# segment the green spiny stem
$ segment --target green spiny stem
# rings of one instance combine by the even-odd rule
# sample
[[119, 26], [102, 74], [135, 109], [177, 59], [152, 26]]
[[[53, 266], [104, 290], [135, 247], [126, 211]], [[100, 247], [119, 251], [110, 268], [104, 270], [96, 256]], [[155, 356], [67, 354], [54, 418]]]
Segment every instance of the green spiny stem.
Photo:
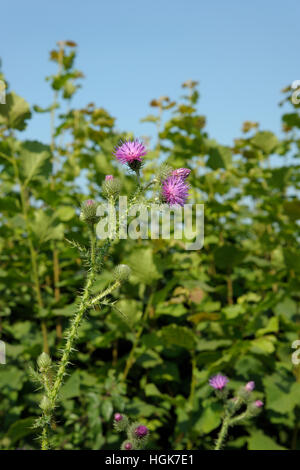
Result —
[[48, 422], [44, 418], [42, 429], [42, 449], [44, 450], [50, 447], [48, 436], [48, 430], [49, 422], [51, 422], [53, 413], [57, 402], [60, 389], [62, 385], [63, 381], [69, 361], [70, 356], [73, 349], [78, 334], [78, 330], [85, 312], [89, 307], [88, 299], [90, 294], [90, 291], [96, 275], [96, 237], [94, 227], [90, 227], [91, 253], [91, 268], [88, 274], [85, 286], [78, 309], [73, 318], [66, 337], [66, 342], [58, 368], [56, 376], [53, 385], [47, 394], [50, 401], [51, 408], [46, 417], [49, 417]]
[[230, 423], [230, 417], [228, 414], [224, 419], [222, 425], [219, 435], [217, 440], [216, 445], [214, 450], [221, 450], [223, 444], [228, 432], [228, 428]]
[[43, 450], [48, 450], [50, 449], [49, 442], [48, 430], [46, 426], [45, 426], [42, 431], [41, 448]]
[[84, 314], [89, 307], [88, 300], [90, 293], [90, 291], [96, 275], [95, 268], [95, 256], [96, 238], [93, 227], [91, 229], [91, 267], [81, 299], [79, 307], [72, 320], [70, 328], [67, 333], [66, 342], [60, 362], [54, 383], [50, 393], [50, 399], [52, 407], [55, 407], [59, 391], [60, 390], [69, 360], [76, 338], [78, 334], [78, 330]]
[[102, 292], [90, 300], [87, 304], [88, 308], [94, 305], [99, 302], [102, 298], [108, 295], [115, 289], [121, 285], [121, 281], [117, 280], [112, 285]]

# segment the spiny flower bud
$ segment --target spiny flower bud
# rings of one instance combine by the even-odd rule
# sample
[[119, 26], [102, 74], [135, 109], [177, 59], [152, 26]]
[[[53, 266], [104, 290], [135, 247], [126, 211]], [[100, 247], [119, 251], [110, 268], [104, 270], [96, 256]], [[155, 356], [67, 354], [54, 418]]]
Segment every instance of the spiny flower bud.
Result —
[[147, 427], [143, 425], [138, 425], [140, 426], [137, 426], [134, 432], [135, 432], [135, 434], [138, 438], [142, 438], [148, 435], [149, 431]]
[[252, 416], [253, 417], [259, 414], [260, 410], [263, 406], [263, 402], [261, 400], [257, 400], [253, 402], [248, 406], [249, 417], [250, 416]]
[[131, 442], [127, 441], [125, 441], [122, 445], [122, 449], [127, 450], [132, 450], [133, 448], [133, 446]]
[[44, 352], [38, 357], [37, 362], [39, 369], [41, 372], [46, 371], [51, 365], [51, 361], [52, 363], [50, 356], [46, 353]]
[[51, 407], [51, 403], [47, 396], [43, 396], [43, 397], [39, 405], [42, 410], [46, 413], [49, 411], [50, 411]]
[[168, 164], [164, 163], [157, 169], [156, 174], [156, 176], [157, 180], [161, 182], [165, 180], [169, 177], [171, 176], [173, 170], [172, 169]]
[[108, 199], [112, 197], [116, 199], [119, 195], [122, 187], [120, 180], [117, 178], [113, 178], [113, 176], [112, 175], [108, 175], [105, 179], [105, 180], [102, 184], [102, 193], [104, 197]]
[[253, 381], [251, 381], [247, 383], [245, 387], [245, 389], [249, 392], [253, 391], [255, 387], [255, 382]]
[[116, 422], [117, 420], [117, 422], [122, 420], [123, 418], [123, 416], [119, 413], [115, 413], [114, 418]]
[[263, 402], [260, 400], [256, 400], [255, 402], [255, 406], [258, 408], [262, 407], [263, 406]]
[[115, 413], [114, 418], [114, 427], [117, 432], [120, 432], [126, 430], [129, 424], [129, 421], [127, 416], [123, 414], [119, 413]]
[[124, 264], [117, 265], [114, 271], [114, 276], [115, 280], [124, 281], [128, 280], [129, 277], [131, 273], [131, 271], [130, 267]]
[[99, 218], [97, 215], [97, 210], [98, 204], [93, 200], [89, 199], [83, 203], [81, 208], [80, 219], [85, 222], [92, 225], [98, 222]]

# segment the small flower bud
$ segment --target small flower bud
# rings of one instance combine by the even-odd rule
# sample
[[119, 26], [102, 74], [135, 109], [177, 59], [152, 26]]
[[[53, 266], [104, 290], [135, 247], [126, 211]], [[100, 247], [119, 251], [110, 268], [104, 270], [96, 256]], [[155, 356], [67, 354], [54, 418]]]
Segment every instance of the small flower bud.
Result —
[[43, 396], [43, 397], [39, 405], [42, 410], [46, 413], [49, 411], [50, 411], [51, 407], [51, 403], [47, 396]]
[[82, 221], [87, 223], [93, 225], [98, 222], [99, 218], [97, 215], [97, 210], [98, 204], [94, 201], [90, 199], [90, 200], [85, 201], [82, 205], [81, 209], [80, 218]]
[[263, 407], [263, 402], [260, 400], [256, 400], [248, 405], [248, 408], [249, 416], [251, 416], [253, 417], [259, 414], [261, 407]]
[[117, 265], [114, 271], [114, 276], [115, 280], [124, 281], [128, 280], [129, 277], [131, 273], [131, 271], [130, 267], [124, 264]]
[[124, 445], [124, 449], [127, 450], [131, 450], [133, 446], [132, 446], [131, 442], [126, 442]]
[[168, 164], [164, 163], [157, 169], [156, 174], [156, 176], [157, 180], [161, 182], [167, 179], [172, 173], [172, 169]]
[[247, 383], [245, 387], [246, 391], [250, 392], [254, 390], [255, 386], [255, 382], [253, 381], [251, 381]]
[[119, 196], [121, 189], [121, 183], [119, 179], [117, 178], [113, 178], [113, 176], [108, 174], [109, 178], [107, 176], [102, 184], [102, 193], [104, 197], [108, 199], [112, 197], [112, 198], [116, 198]]
[[127, 416], [123, 414], [119, 413], [115, 413], [114, 418], [114, 427], [117, 432], [121, 432], [126, 430], [129, 424], [129, 421]]
[[140, 425], [136, 427], [135, 432], [136, 437], [141, 438], [142, 438], [148, 435], [149, 431], [147, 427], [143, 425]]
[[52, 362], [50, 357], [47, 353], [43, 352], [38, 358], [37, 360], [37, 364], [39, 368], [40, 372], [46, 371], [51, 365], [51, 361]]
[[120, 413], [115, 413], [114, 417], [115, 421], [119, 422], [120, 421], [124, 418], [123, 417]]

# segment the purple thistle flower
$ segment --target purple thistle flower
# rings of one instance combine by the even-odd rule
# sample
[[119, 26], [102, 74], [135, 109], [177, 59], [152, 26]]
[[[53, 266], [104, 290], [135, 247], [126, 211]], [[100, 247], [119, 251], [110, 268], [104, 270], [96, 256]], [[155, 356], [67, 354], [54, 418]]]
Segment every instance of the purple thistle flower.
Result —
[[88, 200], [86, 200], [85, 203], [86, 206], [92, 206], [94, 203], [94, 201], [90, 199]]
[[123, 417], [120, 413], [115, 413], [114, 417], [115, 421], [119, 422], [120, 421], [124, 418]]
[[184, 205], [188, 198], [189, 185], [185, 182], [183, 178], [176, 176], [172, 175], [162, 183], [162, 197], [165, 202], [170, 205], [177, 205], [184, 206]]
[[217, 374], [217, 375], [210, 378], [209, 383], [214, 389], [218, 390], [222, 390], [226, 385], [229, 381], [229, 379], [225, 376], [221, 374]]
[[139, 425], [135, 430], [135, 434], [138, 438], [142, 438], [146, 436], [148, 433], [149, 432], [147, 427], [143, 425]]
[[143, 142], [142, 142], [137, 139], [133, 140], [134, 141], [126, 140], [123, 142], [121, 141], [120, 145], [115, 148], [114, 154], [117, 159], [123, 164], [127, 164], [129, 166], [134, 170], [136, 165], [139, 169], [143, 161], [143, 157], [147, 154], [146, 148]]
[[255, 406], [258, 408], [262, 407], [263, 406], [263, 402], [260, 400], [256, 400], [255, 402]]
[[106, 175], [105, 177], [105, 181], [113, 180], [114, 176], [113, 178], [113, 175]]
[[184, 180], [188, 177], [191, 172], [191, 170], [186, 168], [180, 168], [172, 171], [172, 176], [175, 176], [183, 178]]
[[130, 442], [126, 442], [124, 446], [126, 450], [131, 450], [132, 448], [132, 444]]
[[245, 387], [245, 389], [249, 392], [253, 391], [255, 387], [255, 382], [253, 381], [251, 381], [247, 383]]

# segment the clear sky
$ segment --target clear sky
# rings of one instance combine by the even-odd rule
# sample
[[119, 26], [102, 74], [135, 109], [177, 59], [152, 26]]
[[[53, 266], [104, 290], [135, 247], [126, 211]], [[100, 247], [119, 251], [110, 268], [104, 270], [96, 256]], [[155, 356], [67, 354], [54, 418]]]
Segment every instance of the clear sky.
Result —
[[[148, 103], [153, 98], [166, 94], [175, 99], [182, 93], [180, 84], [187, 79], [199, 80], [201, 97], [199, 108], [207, 117], [209, 134], [225, 144], [230, 144], [233, 138], [239, 136], [242, 122], [246, 120], [259, 121], [265, 129], [279, 131], [281, 110], [277, 105], [282, 97], [280, 91], [283, 87], [300, 77], [300, 36], [299, 32], [300, 0], [252, 0], [247, 2], [239, 0], [110, 0], [10, 0], [1, 4], [0, 53], [2, 68], [12, 88], [32, 104], [49, 105], [52, 95], [44, 78], [55, 71], [55, 64], [48, 61], [48, 51], [55, 46], [56, 41], [68, 39], [75, 41], [79, 44], [77, 66], [85, 75], [83, 86], [74, 100], [73, 106], [82, 106], [92, 101], [108, 110], [117, 120], [117, 127], [122, 130], [131, 130], [138, 136], [149, 134], [152, 128], [150, 124], [141, 124], [139, 120], [149, 113]], [[27, 137], [49, 141], [49, 128], [48, 117], [39, 115], [30, 124], [27, 131]]]

